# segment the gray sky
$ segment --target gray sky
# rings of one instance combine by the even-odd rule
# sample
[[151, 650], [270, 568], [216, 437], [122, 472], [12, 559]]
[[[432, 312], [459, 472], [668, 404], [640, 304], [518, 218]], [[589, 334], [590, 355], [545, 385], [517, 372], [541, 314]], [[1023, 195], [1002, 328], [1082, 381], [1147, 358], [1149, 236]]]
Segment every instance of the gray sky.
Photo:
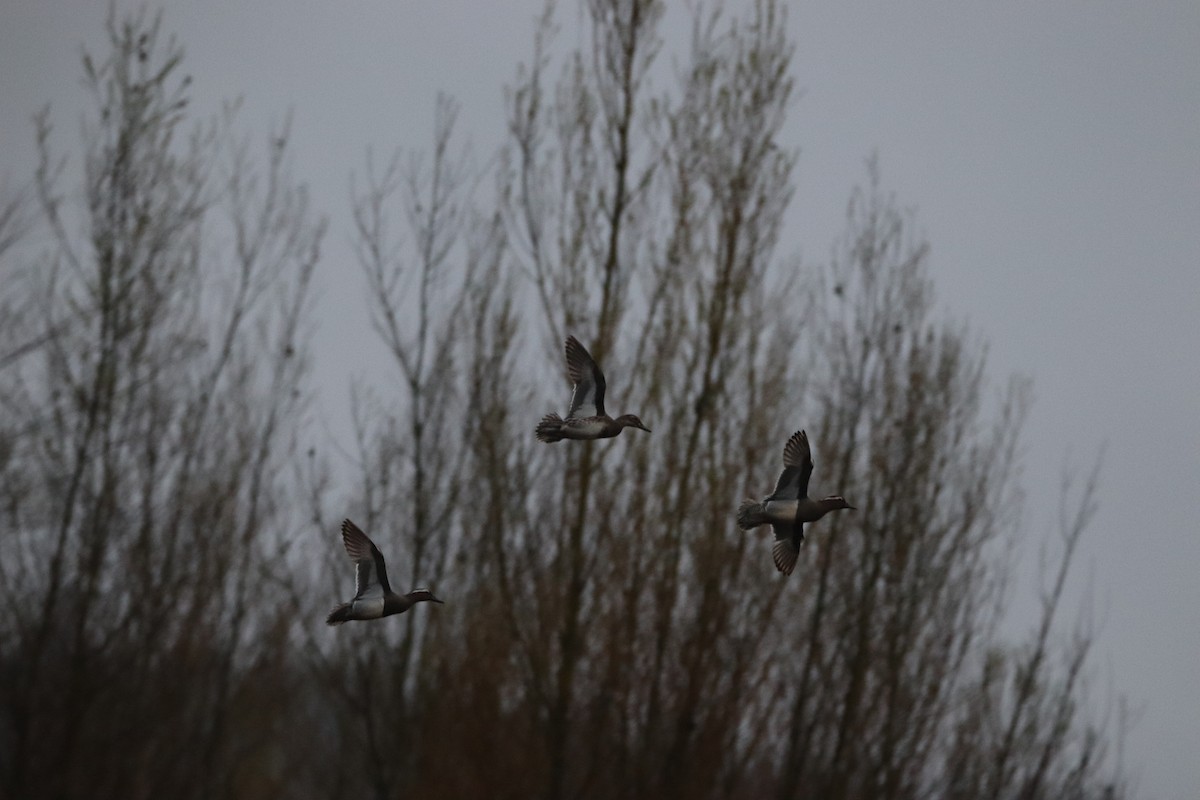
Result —
[[[1200, 97], [1200, 4], [1193, 0], [1121, 2], [822, 2], [792, 7], [789, 24], [799, 43], [794, 73], [801, 91], [785, 135], [801, 152], [791, 226], [780, 250], [823, 261], [840, 230], [849, 189], [865, 177], [864, 159], [878, 152], [885, 186], [914, 208], [932, 246], [932, 273], [944, 313], [967, 322], [990, 342], [992, 378], [1019, 372], [1033, 376], [1036, 398], [1026, 431], [1023, 481], [1028, 497], [1024, 579], [1016, 587], [1014, 629], [1025, 629], [1020, 614], [1037, 612], [1032, 598], [1038, 538], [1054, 531], [1061, 471], [1068, 462], [1084, 470], [1107, 443], [1098, 516], [1082, 548], [1067, 623], [1090, 583], [1100, 625], [1092, 693], [1099, 714], [1118, 692], [1143, 711], [1126, 745], [1143, 797], [1192, 799], [1200, 788], [1200, 693], [1196, 679], [1200, 656]], [[166, 2], [165, 26], [184, 42], [199, 109], [212, 110], [220, 98], [245, 96], [244, 126], [260, 134], [292, 110], [296, 170], [333, 221], [321, 271], [316, 382], [321, 390], [320, 412], [333, 420], [347, 410], [347, 377], [367, 372], [377, 355], [362, 309], [365, 290], [348, 247], [347, 176], [362, 167], [365, 148], [424, 147], [430, 141], [435, 92], [445, 89], [463, 103], [460, 128], [482, 162], [502, 135], [502, 87], [529, 52], [538, 0], [417, 2], [410, 0], [195, 2]], [[0, 15], [0, 179], [19, 184], [33, 171], [32, 112], [52, 101], [61, 149], [75, 146], [81, 110], [79, 47], [102, 53], [105, 4], [91, 0], [6, 0]], [[579, 42], [577, 8], [568, 1], [559, 13], [565, 43]]]

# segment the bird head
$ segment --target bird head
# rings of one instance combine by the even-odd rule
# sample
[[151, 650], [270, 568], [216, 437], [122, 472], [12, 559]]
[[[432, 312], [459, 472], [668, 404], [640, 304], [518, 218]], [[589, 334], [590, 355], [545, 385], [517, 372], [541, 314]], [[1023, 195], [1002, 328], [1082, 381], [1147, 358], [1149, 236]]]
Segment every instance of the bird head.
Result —
[[428, 601], [443, 604], [444, 602], [436, 597], [430, 590], [423, 588], [419, 588], [409, 593], [408, 597], [415, 602]]
[[843, 496], [827, 496], [823, 501], [830, 509], [845, 509], [856, 510], [856, 508], [848, 503]]
[[636, 415], [630, 414], [624, 414], [615, 420], [624, 427], [633, 427], [647, 432], [651, 432], [649, 428], [646, 427]]

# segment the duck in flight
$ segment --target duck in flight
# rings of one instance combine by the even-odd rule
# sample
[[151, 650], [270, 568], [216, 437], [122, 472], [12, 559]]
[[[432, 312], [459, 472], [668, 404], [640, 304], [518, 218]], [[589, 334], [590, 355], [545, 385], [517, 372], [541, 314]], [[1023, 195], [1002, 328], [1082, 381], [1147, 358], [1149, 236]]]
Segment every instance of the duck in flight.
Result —
[[331, 611], [326, 620], [328, 625], [338, 625], [351, 620], [369, 620], [405, 612], [415, 604], [424, 601], [444, 603], [427, 589], [421, 588], [404, 595], [398, 595], [391, 590], [383, 556], [367, 535], [350, 520], [344, 519], [341, 528], [344, 547], [356, 566], [356, 594], [350, 602], [340, 604]]
[[574, 336], [569, 336], [564, 343], [569, 376], [574, 385], [569, 411], [565, 419], [553, 413], [548, 414], [536, 425], [535, 433], [539, 441], [550, 443], [566, 439], [590, 440], [615, 437], [627, 426], [650, 432], [635, 414], [627, 414], [614, 419], [605, 414], [604, 401], [606, 385], [604, 375], [585, 347]]
[[746, 500], [738, 507], [737, 520], [740, 529], [747, 530], [768, 523], [772, 525], [776, 540], [772, 551], [775, 567], [785, 575], [792, 575], [804, 538], [803, 525], [818, 520], [831, 510], [854, 509], [841, 495], [832, 495], [819, 500], [812, 500], [807, 495], [809, 481], [813, 468], [810, 446], [805, 430], [794, 432], [785, 446], [783, 455], [784, 467], [773, 493], [760, 502]]

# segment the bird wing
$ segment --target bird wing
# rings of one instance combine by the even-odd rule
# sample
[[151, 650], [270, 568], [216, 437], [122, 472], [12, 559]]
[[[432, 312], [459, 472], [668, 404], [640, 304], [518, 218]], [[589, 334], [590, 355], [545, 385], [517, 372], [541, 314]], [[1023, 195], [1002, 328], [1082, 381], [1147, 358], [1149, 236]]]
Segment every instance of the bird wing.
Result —
[[805, 431], [801, 430], [794, 433], [785, 445], [783, 457], [785, 467], [779, 478], [775, 490], [771, 496], [772, 499], [798, 499], [807, 496], [808, 485], [813, 468], [810, 446]]
[[772, 550], [774, 564], [779, 571], [785, 575], [791, 575], [795, 567], [798, 557], [800, 548], [804, 540], [803, 529], [803, 523], [795, 523], [791, 525], [777, 523], [772, 526], [775, 533], [776, 541]]
[[380, 551], [361, 529], [348, 519], [344, 519], [342, 525], [342, 535], [345, 549], [356, 565], [356, 592], [355, 599], [380, 597], [392, 591], [387, 577], [385, 561]]
[[572, 397], [567, 418], [598, 416], [604, 415], [604, 397], [606, 385], [603, 374], [586, 348], [572, 335], [566, 339], [565, 349], [569, 376], [574, 385]]

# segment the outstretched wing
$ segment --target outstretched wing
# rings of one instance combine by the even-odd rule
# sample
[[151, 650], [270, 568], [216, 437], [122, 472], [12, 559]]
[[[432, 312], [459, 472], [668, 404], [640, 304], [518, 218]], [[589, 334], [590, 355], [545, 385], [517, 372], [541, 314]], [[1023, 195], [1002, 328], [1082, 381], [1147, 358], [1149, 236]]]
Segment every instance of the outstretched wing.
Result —
[[380, 597], [391, 592], [383, 556], [366, 534], [349, 519], [344, 519], [342, 523], [342, 536], [345, 549], [356, 565], [356, 592], [355, 599]]
[[795, 523], [791, 525], [785, 524], [773, 524], [776, 539], [772, 551], [774, 563], [777, 569], [785, 575], [791, 575], [795, 567], [798, 557], [800, 548], [804, 540], [803, 529], [803, 523]]
[[813, 468], [809, 443], [805, 431], [801, 430], [794, 433], [785, 445], [783, 457], [785, 467], [779, 478], [771, 499], [799, 499], [807, 496], [808, 484]]
[[565, 349], [569, 376], [574, 385], [572, 397], [567, 418], [578, 418], [604, 415], [604, 397], [606, 385], [603, 374], [586, 348], [572, 335], [566, 339]]

